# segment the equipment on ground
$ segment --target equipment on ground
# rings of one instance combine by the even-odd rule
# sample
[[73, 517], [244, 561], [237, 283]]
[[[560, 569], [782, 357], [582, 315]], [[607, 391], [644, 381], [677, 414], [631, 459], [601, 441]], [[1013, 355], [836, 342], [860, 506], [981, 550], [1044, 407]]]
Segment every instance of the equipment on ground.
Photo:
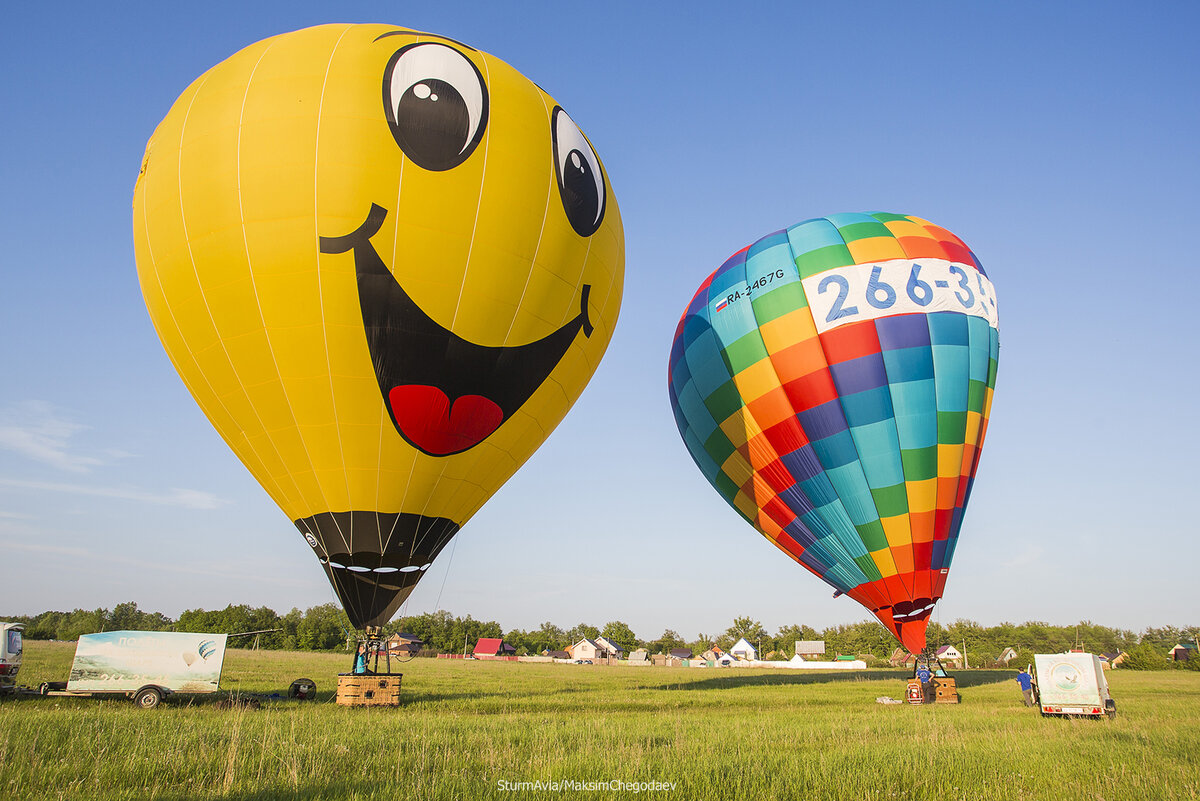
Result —
[[316, 693], [316, 684], [313, 680], [306, 678], [301, 678], [294, 681], [290, 686], [287, 695], [289, 699], [302, 701], [315, 699]]

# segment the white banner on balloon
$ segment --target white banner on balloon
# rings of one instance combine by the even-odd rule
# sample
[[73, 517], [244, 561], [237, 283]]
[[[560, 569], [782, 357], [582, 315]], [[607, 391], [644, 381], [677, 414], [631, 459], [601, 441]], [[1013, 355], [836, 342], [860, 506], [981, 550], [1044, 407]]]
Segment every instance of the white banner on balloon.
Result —
[[858, 321], [902, 314], [953, 311], [983, 318], [998, 330], [997, 308], [992, 282], [972, 265], [933, 258], [891, 260], [836, 268], [803, 279], [802, 283], [819, 333]]

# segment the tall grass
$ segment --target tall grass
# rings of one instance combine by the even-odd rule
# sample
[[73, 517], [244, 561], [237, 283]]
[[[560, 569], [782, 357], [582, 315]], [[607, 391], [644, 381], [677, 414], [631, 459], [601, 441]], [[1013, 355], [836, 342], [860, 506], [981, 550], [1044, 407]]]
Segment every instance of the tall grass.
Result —
[[[404, 664], [404, 705], [398, 709], [344, 708], [331, 703], [337, 672], [349, 666], [349, 655], [229, 651], [221, 686], [242, 696], [283, 691], [300, 675], [316, 680], [320, 693], [316, 702], [265, 701], [260, 708], [218, 706], [216, 698], [174, 699], [146, 712], [123, 700], [11, 699], [0, 702], [0, 789], [13, 798], [193, 799], [543, 798], [631, 796], [586, 782], [675, 783], [674, 797], [709, 799], [1067, 799], [1196, 798], [1200, 791], [1200, 673], [1142, 674], [1114, 672], [1109, 679], [1121, 713], [1115, 721], [1045, 719], [1024, 706], [1012, 672], [961, 672], [962, 705], [879, 706], [876, 696], [902, 696], [902, 673], [813, 673], [732, 669], [645, 668], [418, 660]], [[69, 644], [28, 642], [23, 683], [65, 679], [73, 650]], [[521, 783], [563, 784], [506, 790]]]

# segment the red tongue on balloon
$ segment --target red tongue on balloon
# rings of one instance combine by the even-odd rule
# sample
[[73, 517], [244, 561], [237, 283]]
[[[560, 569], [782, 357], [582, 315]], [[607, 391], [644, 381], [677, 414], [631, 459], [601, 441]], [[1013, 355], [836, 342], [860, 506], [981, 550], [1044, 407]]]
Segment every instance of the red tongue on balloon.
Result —
[[464, 395], [451, 402], [443, 391], [435, 387], [424, 385], [405, 385], [392, 388], [388, 396], [396, 423], [407, 439], [423, 451], [436, 455], [445, 455], [461, 452], [479, 443], [499, 427], [503, 420], [503, 412], [496, 403], [480, 395]]

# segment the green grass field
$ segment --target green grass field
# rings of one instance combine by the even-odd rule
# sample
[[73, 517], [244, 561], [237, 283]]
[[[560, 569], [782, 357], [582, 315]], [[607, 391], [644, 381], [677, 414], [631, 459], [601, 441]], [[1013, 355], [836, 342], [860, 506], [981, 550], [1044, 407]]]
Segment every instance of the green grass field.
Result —
[[[1022, 705], [1013, 671], [959, 671], [962, 705], [882, 706], [875, 699], [904, 693], [900, 672], [814, 673], [768, 670], [577, 666], [420, 659], [403, 664], [404, 705], [398, 709], [344, 708], [332, 703], [337, 673], [348, 667], [349, 655], [229, 651], [222, 679], [224, 690], [249, 694], [283, 693], [295, 677], [315, 679], [320, 691], [317, 702], [266, 702], [258, 709], [216, 704], [226, 693], [189, 702], [179, 696], [145, 712], [124, 700], [8, 698], [0, 701], [0, 797], [15, 799], [196, 799], [535, 798], [640, 796], [697, 799], [1083, 799], [1196, 798], [1200, 793], [1200, 672], [1112, 673], [1109, 682], [1120, 712], [1115, 721], [1047, 719]], [[27, 642], [22, 684], [67, 679], [74, 643]], [[638, 788], [652, 782], [676, 785], [674, 791]]]

